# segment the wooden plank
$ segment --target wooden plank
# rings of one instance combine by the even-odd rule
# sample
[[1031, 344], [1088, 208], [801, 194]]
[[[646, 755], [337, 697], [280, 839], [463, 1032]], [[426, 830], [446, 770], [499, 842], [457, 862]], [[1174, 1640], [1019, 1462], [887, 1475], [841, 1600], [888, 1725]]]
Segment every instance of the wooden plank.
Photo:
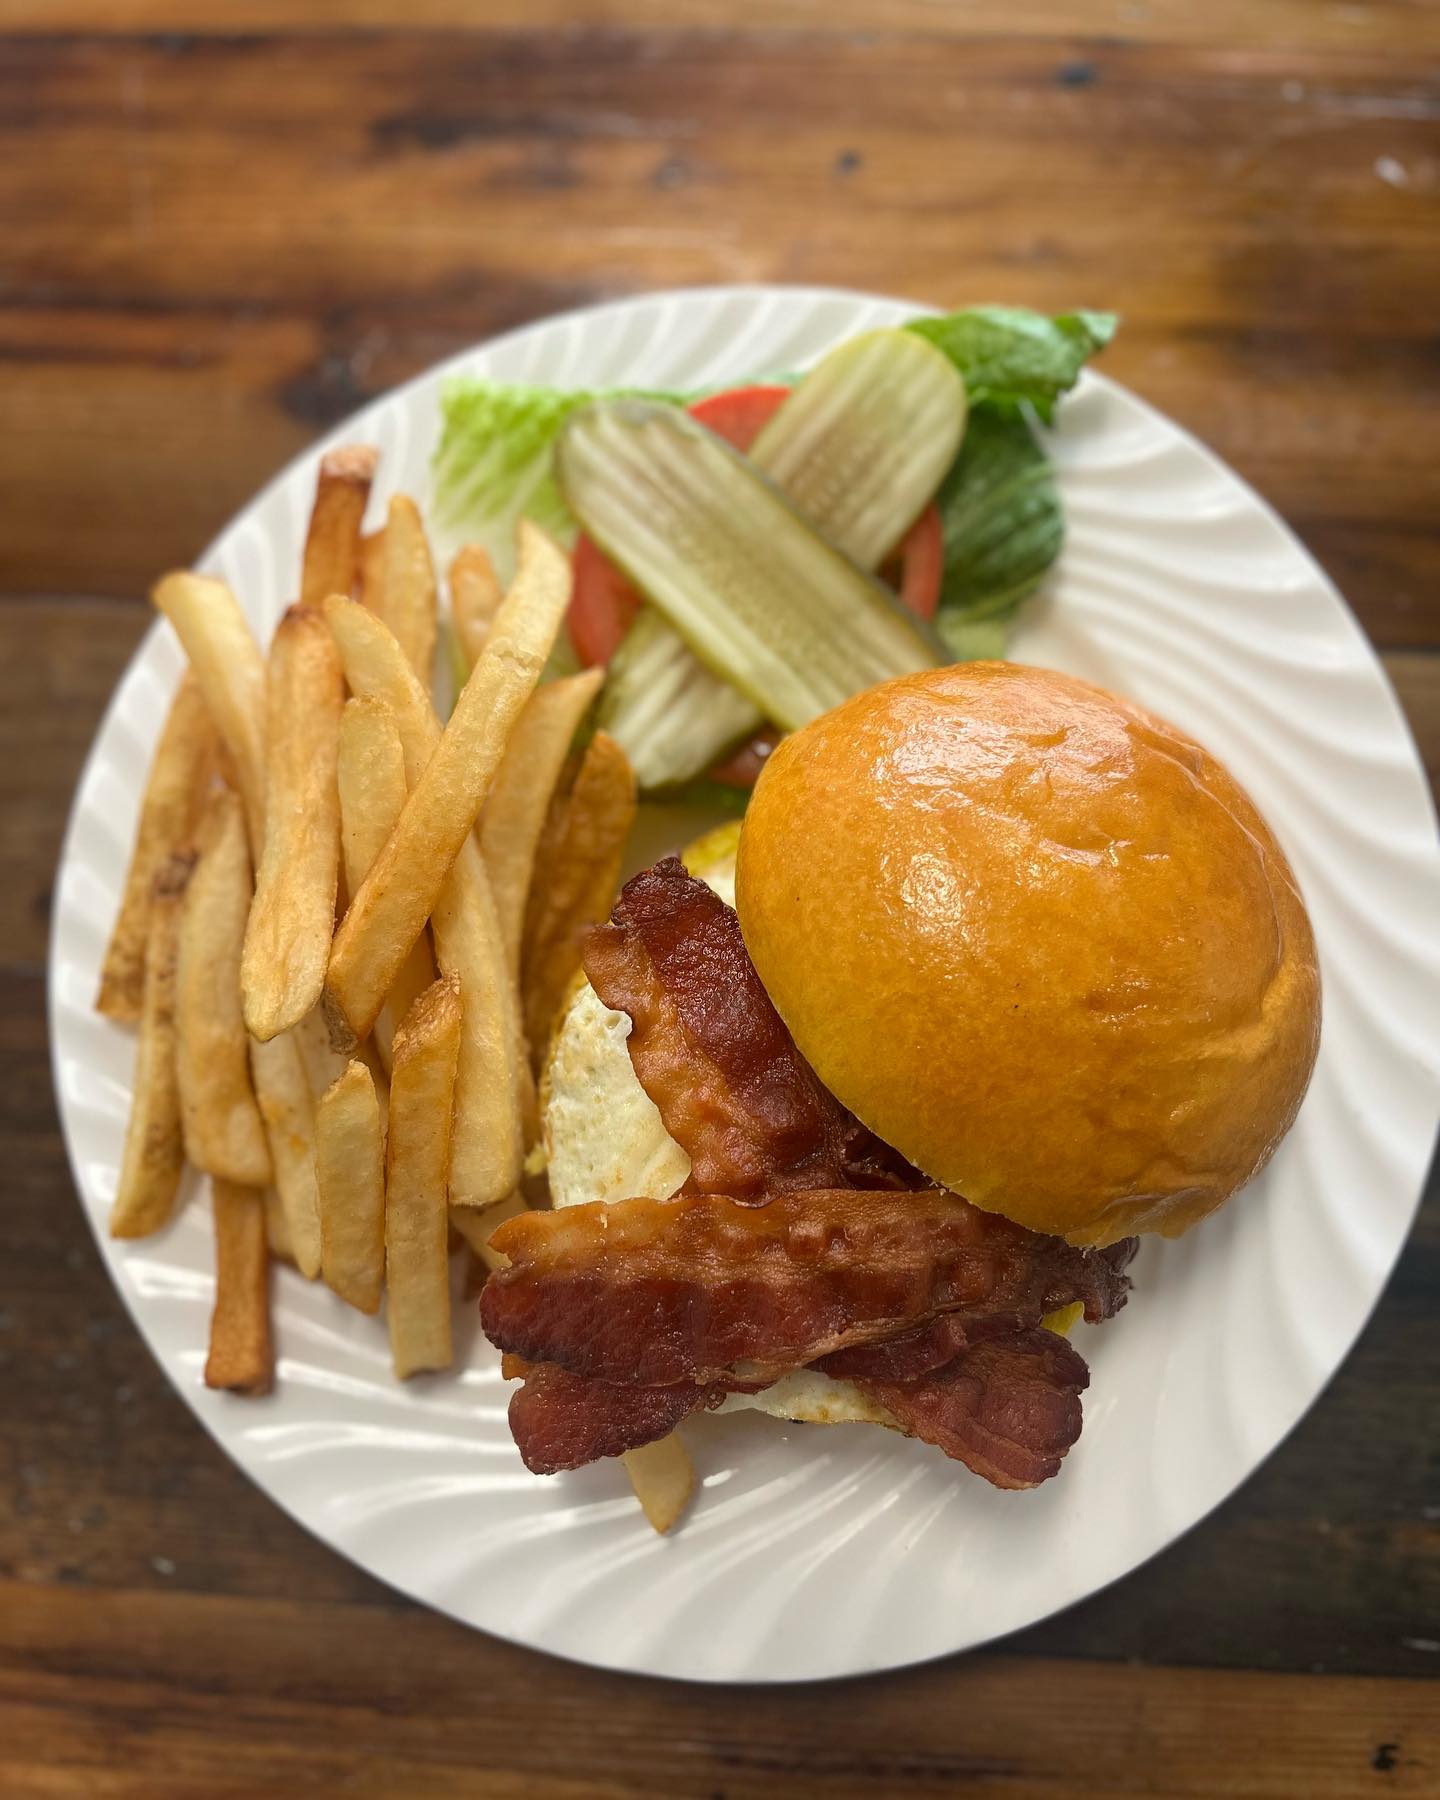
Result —
[[1083, 1794], [1281, 1797], [1357, 1795], [1383, 1770], [1386, 1794], [1429, 1794], [1440, 1759], [1440, 1719], [1426, 1683], [1255, 1675], [976, 1656], [844, 1687], [723, 1690], [639, 1682], [524, 1655], [423, 1612], [178, 1594], [45, 1592], [12, 1580], [0, 1585], [0, 1783], [7, 1794], [168, 1796], [338, 1788], [370, 1796], [433, 1791], [453, 1795], [774, 1795], [854, 1796], [967, 1794], [1045, 1800], [1073, 1785]]
[[1440, 800], [1440, 653], [1424, 654], [1390, 653], [1382, 659], [1405, 712], [1430, 781], [1432, 796]]
[[900, 288], [943, 303], [997, 297], [1043, 306], [1116, 304], [1127, 324], [1106, 366], [1211, 441], [1315, 539], [1371, 629], [1387, 646], [1424, 643], [1425, 525], [1440, 501], [1440, 471], [1428, 450], [1429, 325], [1440, 192], [1430, 180], [1440, 96], [1418, 73], [1377, 56], [1096, 46], [1077, 85], [1045, 42], [770, 36], [532, 34], [81, 42], [11, 39], [0, 62], [0, 211], [12, 234], [0, 347], [6, 366], [0, 483], [8, 502], [0, 589], [139, 593], [157, 567], [187, 558], [288, 452], [371, 394], [488, 332], [586, 299], [659, 284], [761, 278]]
[[1185, 0], [1036, 0], [1021, 7], [982, 0], [946, 6], [931, 0], [888, 0], [882, 12], [869, 0], [627, 0], [435, 0], [350, 0], [340, 9], [330, 0], [217, 0], [200, 10], [189, 0], [0, 0], [0, 31], [221, 34], [274, 30], [339, 33], [361, 30], [468, 29], [570, 30], [588, 28], [744, 30], [914, 33], [964, 39], [994, 36], [1180, 44], [1228, 49], [1240, 44], [1284, 49], [1394, 50], [1414, 56], [1440, 48], [1440, 23], [1432, 9], [1409, 0], [1369, 0], [1360, 4], [1315, 6], [1312, 0], [1218, 0], [1204, 7]]

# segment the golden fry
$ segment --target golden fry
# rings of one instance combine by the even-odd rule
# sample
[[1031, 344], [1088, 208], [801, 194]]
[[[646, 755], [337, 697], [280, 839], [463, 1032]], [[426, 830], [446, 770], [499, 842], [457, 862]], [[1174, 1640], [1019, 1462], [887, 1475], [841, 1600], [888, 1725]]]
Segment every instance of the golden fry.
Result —
[[471, 838], [462, 848], [456, 871], [441, 890], [432, 921], [437, 960], [442, 972], [459, 977], [464, 995], [464, 1023], [456, 1099], [455, 1137], [451, 1155], [450, 1194], [457, 1205], [486, 1206], [504, 1198], [518, 1182], [523, 1163], [527, 1111], [533, 1109], [533, 1086], [525, 1060], [517, 992], [506, 968], [493, 901], [478, 847]]
[[162, 864], [155, 877], [146, 954], [145, 992], [138, 1038], [131, 1105], [115, 1199], [108, 1219], [111, 1237], [139, 1238], [159, 1229], [171, 1216], [185, 1159], [177, 1068], [175, 1007], [180, 915], [194, 857], [174, 854]]
[[379, 455], [372, 446], [347, 445], [328, 453], [321, 459], [314, 502], [304, 550], [301, 595], [303, 604], [317, 605], [334, 592], [349, 595], [354, 591], [360, 564], [362, 523]]
[[385, 536], [383, 527], [361, 536], [359, 552], [359, 599], [365, 604], [373, 608], [382, 577]]
[[492, 1248], [489, 1241], [492, 1234], [501, 1224], [527, 1210], [524, 1196], [517, 1191], [493, 1206], [482, 1208], [451, 1205], [450, 1222], [485, 1269], [492, 1272], [509, 1265], [509, 1258]]
[[365, 602], [390, 628], [423, 685], [429, 687], [432, 677], [437, 625], [435, 571], [419, 510], [410, 497], [399, 493], [390, 500], [377, 586], [365, 589]]
[[407, 790], [404, 751], [395, 717], [386, 699], [374, 694], [356, 693], [345, 704], [341, 718], [337, 772], [341, 818], [341, 843], [347, 882], [353, 892], [357, 890], [388, 836], [403, 805]]
[[286, 1222], [294, 1261], [306, 1278], [313, 1279], [319, 1274], [321, 1257], [314, 1159], [314, 1101], [294, 1032], [285, 1032], [266, 1042], [251, 1041], [250, 1052], [253, 1081], [269, 1144], [275, 1183]]
[[[341, 721], [338, 777], [344, 869], [350, 892], [356, 892], [399, 817], [407, 792], [405, 758], [398, 728], [388, 703], [377, 695], [357, 693], [346, 703]], [[373, 1035], [383, 1061], [389, 1066], [394, 1024], [437, 975], [428, 932], [423, 931], [409, 953], [376, 1020]]]
[[663, 1535], [671, 1529], [686, 1509], [694, 1490], [695, 1476], [693, 1464], [679, 1436], [672, 1435], [623, 1454], [621, 1458], [637, 1498], [652, 1529]]
[[202, 853], [188, 885], [181, 917], [176, 1004], [177, 1056], [185, 1156], [197, 1169], [244, 1186], [263, 1187], [271, 1180], [271, 1162], [263, 1121], [253, 1092], [240, 996], [241, 948], [252, 895], [251, 869], [243, 806], [238, 795], [225, 788], [214, 793], [202, 829]]
[[593, 669], [537, 687], [522, 711], [502, 761], [482, 817], [480, 843], [493, 890], [502, 938], [513, 977], [518, 981], [526, 902], [537, 845], [550, 799], [562, 772], [575, 734], [603, 679], [603, 670]]
[[216, 1256], [215, 1295], [204, 1381], [208, 1387], [253, 1395], [268, 1394], [273, 1382], [273, 1350], [269, 1310], [268, 1258], [264, 1193], [218, 1179], [213, 1185], [212, 1201]]
[[[483, 860], [473, 834], [468, 834], [441, 891], [431, 924], [440, 968], [461, 978], [464, 1020], [457, 1084], [455, 1132], [451, 1153], [451, 1199], [458, 1204], [483, 1207], [503, 1199], [519, 1182], [524, 1150], [526, 1107], [533, 1090], [522, 1038], [518, 994], [508, 975]], [[355, 694], [380, 699], [389, 707], [401, 739], [408, 782], [417, 782], [439, 742], [440, 728], [432, 706], [391, 633], [367, 610], [341, 600], [327, 604], [327, 617], [341, 649], [347, 679]]]
[[140, 1018], [143, 1004], [146, 942], [149, 930], [154, 876], [166, 857], [188, 845], [197, 826], [214, 761], [218, 738], [194, 674], [187, 671], [181, 680], [150, 766], [123, 896], [103, 965], [95, 1008], [114, 1020], [133, 1022]]
[[397, 825], [361, 886], [335, 936], [326, 986], [330, 999], [357, 1037], [367, 1034], [405, 958], [434, 909], [443, 884], [485, 801], [518, 713], [534, 687], [550, 651], [570, 595], [570, 559], [534, 526], [521, 522], [519, 571], [482, 655], [460, 695], [440, 742], [411, 791]]
[[462, 1017], [460, 985], [455, 977], [442, 977], [416, 1001], [396, 1032], [386, 1160], [385, 1261], [388, 1324], [395, 1372], [400, 1379], [421, 1370], [447, 1368], [452, 1360], [446, 1198], [454, 1090]]
[[320, 1000], [333, 932], [339, 855], [339, 814], [336, 767], [343, 688], [339, 654], [321, 611], [291, 606], [278, 627], [270, 650], [267, 719], [265, 837], [245, 939], [241, 983], [245, 1022], [252, 1036], [265, 1041], [298, 1023]]
[[604, 732], [597, 734], [584, 755], [571, 792], [556, 803], [544, 834], [547, 842], [538, 856], [527, 914], [523, 959], [524, 1021], [534, 1058], [542, 1059], [558, 1009], [580, 965], [580, 942], [586, 926], [607, 918], [617, 888], [625, 843], [636, 813], [634, 774], [621, 748]]
[[315, 1112], [315, 1159], [318, 1196], [323, 1279], [340, 1297], [367, 1315], [379, 1311], [385, 1259], [385, 1170], [380, 1113], [374, 1080], [364, 1062], [351, 1061], [343, 1073], [321, 1098]]
[[317, 1100], [345, 1070], [351, 1056], [334, 1050], [322, 1011], [317, 1007], [297, 1024], [291, 1032], [300, 1055], [310, 1093]]
[[[368, 708], [377, 704], [386, 708], [400, 741], [407, 785], [416, 786], [441, 739], [441, 729], [429, 694], [412, 669], [393, 634], [370, 610], [333, 597], [325, 606], [325, 616], [339, 648], [344, 675], [353, 695], [364, 700]], [[373, 721], [359, 729], [373, 733]], [[374, 755], [373, 742], [366, 755]], [[372, 863], [383, 841], [371, 857]]]
[[233, 760], [237, 784], [245, 802], [252, 852], [258, 857], [264, 839], [266, 670], [249, 625], [231, 590], [223, 581], [182, 570], [163, 577], [152, 592], [152, 601], [176, 629], [220, 737]]
[[457, 551], [451, 562], [448, 575], [452, 621], [467, 667], [472, 668], [480, 656], [502, 601], [502, 590], [488, 552], [480, 544], [467, 544]]
[[285, 1213], [277, 1191], [271, 1186], [264, 1191], [263, 1201], [267, 1246], [272, 1259], [283, 1260], [292, 1264], [295, 1260]]

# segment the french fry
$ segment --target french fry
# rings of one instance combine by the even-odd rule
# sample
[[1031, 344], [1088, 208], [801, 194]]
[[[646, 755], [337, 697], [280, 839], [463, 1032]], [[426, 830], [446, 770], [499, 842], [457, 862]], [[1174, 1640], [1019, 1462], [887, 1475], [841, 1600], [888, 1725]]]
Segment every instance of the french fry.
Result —
[[509, 1258], [491, 1247], [489, 1239], [501, 1224], [527, 1209], [523, 1194], [515, 1192], [495, 1205], [482, 1209], [465, 1206], [451, 1206], [450, 1223], [485, 1269], [491, 1272], [509, 1265]]
[[272, 1259], [285, 1261], [293, 1264], [295, 1260], [285, 1213], [277, 1191], [273, 1186], [264, 1191], [263, 1201], [267, 1247]]
[[464, 1018], [450, 1174], [450, 1198], [458, 1205], [488, 1206], [504, 1198], [519, 1182], [534, 1091], [523, 1043], [518, 994], [506, 967], [494, 906], [478, 846], [471, 838], [462, 847], [455, 874], [442, 887], [432, 920], [437, 962], [443, 973], [459, 977], [464, 995]]
[[472, 667], [479, 658], [502, 601], [502, 590], [488, 552], [480, 544], [466, 544], [457, 551], [451, 562], [448, 575], [452, 620], [467, 667]]
[[251, 1083], [247, 1039], [240, 1003], [240, 956], [252, 891], [250, 860], [242, 800], [232, 790], [220, 789], [213, 795], [201, 828], [201, 855], [187, 887], [180, 923], [176, 1005], [177, 1061], [185, 1156], [199, 1170], [244, 1186], [263, 1187], [271, 1181], [271, 1161], [263, 1123]]
[[[431, 924], [440, 968], [461, 979], [464, 1019], [457, 1082], [455, 1133], [451, 1153], [450, 1198], [457, 1205], [486, 1206], [505, 1198], [519, 1182], [524, 1150], [526, 1106], [533, 1089], [523, 1043], [517, 990], [509, 979], [484, 863], [473, 835], [469, 833], [444, 884]], [[327, 603], [327, 617], [341, 650], [347, 679], [355, 694], [383, 700], [392, 713], [402, 742], [408, 782], [417, 782], [439, 742], [440, 728], [431, 704], [392, 635], [377, 618], [352, 603], [336, 600]]]
[[367, 445], [346, 445], [326, 454], [320, 462], [315, 498], [304, 548], [301, 593], [302, 603], [318, 605], [328, 594], [352, 594], [359, 571], [362, 523], [378, 459], [378, 451]]
[[263, 843], [265, 804], [265, 668], [248, 623], [231, 590], [223, 581], [182, 570], [163, 577], [152, 592], [152, 603], [167, 617], [179, 636], [218, 732], [233, 761], [237, 783], [245, 803], [253, 856], [258, 856]]
[[550, 849], [539, 856], [528, 908], [522, 961], [525, 1028], [535, 1059], [542, 1059], [557, 1011], [580, 964], [580, 942], [585, 927], [608, 916], [618, 883], [624, 848], [636, 811], [634, 774], [622, 750], [606, 733], [597, 733], [582, 759], [572, 790], [557, 801], [546, 829]]
[[260, 1191], [217, 1179], [213, 1185], [212, 1201], [216, 1257], [215, 1295], [204, 1381], [207, 1386], [256, 1396], [269, 1392], [273, 1381], [273, 1351], [269, 1313], [268, 1268], [264, 1194]]
[[519, 571], [482, 654], [463, 689], [437, 747], [411, 791], [399, 821], [354, 898], [335, 937], [327, 980], [328, 999], [358, 1038], [367, 1034], [409, 951], [434, 910], [444, 882], [483, 805], [519, 711], [535, 685], [555, 639], [570, 594], [570, 559], [537, 528], [521, 521]]
[[388, 1325], [395, 1373], [402, 1379], [418, 1371], [448, 1367], [452, 1359], [448, 1259], [447, 1183], [455, 1076], [460, 1045], [462, 1013], [459, 980], [443, 976], [417, 1000], [396, 1031], [386, 1162], [385, 1215], [385, 1265]]
[[694, 1465], [678, 1435], [671, 1435], [622, 1455], [621, 1460], [648, 1522], [657, 1533], [668, 1534], [686, 1508], [695, 1489]]
[[284, 1033], [264, 1043], [252, 1039], [250, 1049], [252, 1076], [270, 1148], [275, 1184], [286, 1222], [294, 1263], [308, 1279], [314, 1279], [320, 1271], [321, 1255], [314, 1159], [314, 1104], [302, 1057], [293, 1032]]
[[601, 685], [604, 671], [593, 669], [540, 686], [530, 697], [515, 726], [484, 811], [480, 828], [480, 844], [493, 890], [502, 938], [513, 977], [518, 981], [526, 902], [536, 849], [552, 793], [562, 773], [575, 733]]
[[360, 1060], [369, 1072], [375, 1092], [382, 1139], [388, 1128], [389, 1086], [389, 1072], [387, 1064], [381, 1059], [373, 1039], [369, 1039], [358, 1046], [354, 1060]]
[[117, 1021], [134, 1022], [141, 1017], [145, 977], [145, 951], [150, 921], [154, 878], [165, 857], [187, 846], [197, 825], [214, 762], [217, 736], [198, 683], [188, 670], [178, 688], [150, 766], [122, 900], [103, 963], [96, 1005], [98, 1012]]
[[344, 1072], [351, 1058], [333, 1048], [322, 1011], [317, 1008], [308, 1014], [292, 1030], [312, 1098], [318, 1100]]
[[384, 553], [384, 527], [373, 532], [362, 534], [359, 552], [359, 597], [363, 603], [373, 607], [382, 576]]
[[335, 1293], [362, 1312], [372, 1314], [379, 1311], [385, 1260], [385, 1173], [380, 1114], [374, 1081], [366, 1065], [355, 1059], [320, 1099], [315, 1112], [315, 1160], [318, 1195], [323, 1278]]
[[[325, 604], [325, 615], [340, 652], [343, 672], [353, 696], [386, 708], [400, 740], [407, 785], [417, 785], [441, 738], [441, 728], [428, 692], [419, 681], [394, 636], [378, 617], [362, 606], [333, 597]], [[366, 754], [374, 752], [373, 739]]]
[[[377, 695], [356, 693], [346, 704], [341, 719], [338, 777], [343, 864], [349, 891], [356, 892], [402, 812], [407, 790], [405, 756], [394, 714], [385, 700]], [[401, 968], [374, 1025], [374, 1038], [384, 1065], [390, 1065], [394, 1024], [437, 975], [427, 930], [421, 932]]]
[[365, 587], [365, 602], [390, 627], [420, 680], [427, 688], [431, 682], [437, 629], [435, 571], [419, 510], [410, 497], [397, 493], [389, 503], [377, 584]]
[[263, 849], [256, 872], [256, 888], [245, 936], [240, 985], [246, 1026], [262, 1042], [297, 1024], [320, 1000], [333, 932], [339, 853], [339, 812], [336, 765], [343, 684], [338, 650], [319, 609], [291, 606], [278, 627], [270, 650], [266, 736], [266, 805]]
[[108, 1219], [111, 1237], [136, 1238], [156, 1231], [167, 1221], [174, 1206], [184, 1162], [183, 1135], [177, 1068], [175, 1006], [180, 914], [194, 858], [181, 854], [169, 856], [155, 874], [146, 959], [144, 998], [139, 1028], [132, 1097], [115, 1199]]

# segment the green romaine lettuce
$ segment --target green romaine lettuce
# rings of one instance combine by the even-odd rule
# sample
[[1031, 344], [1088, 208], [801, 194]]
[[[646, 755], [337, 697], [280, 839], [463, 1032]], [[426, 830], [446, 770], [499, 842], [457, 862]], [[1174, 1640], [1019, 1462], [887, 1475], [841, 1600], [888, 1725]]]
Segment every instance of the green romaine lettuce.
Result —
[[986, 307], [915, 322], [909, 327], [948, 354], [965, 377], [971, 407], [962, 447], [936, 498], [945, 533], [944, 578], [935, 629], [958, 660], [1003, 656], [1010, 621], [1021, 602], [1033, 592], [1060, 553], [1064, 532], [1063, 508], [1053, 468], [1030, 423], [1033, 415], [1050, 422], [1057, 398], [1074, 384], [1088, 357], [1108, 343], [1117, 325], [1114, 315], [1082, 312], [1050, 318], [1021, 309]]
[[1052, 422], [1055, 401], [1073, 385], [1088, 358], [1106, 346], [1116, 330], [1116, 315], [1084, 311], [1051, 317], [1025, 309], [985, 305], [941, 317], [914, 320], [907, 329], [927, 339], [949, 357], [964, 377], [972, 409], [982, 406], [1012, 413], [1027, 405], [1046, 423]]
[[983, 406], [971, 412], [961, 452], [936, 497], [945, 536], [944, 573], [936, 629], [958, 660], [1001, 654], [1006, 628], [1020, 602], [1032, 593], [1058, 555], [1063, 541], [1063, 514], [1053, 468], [1024, 416]]

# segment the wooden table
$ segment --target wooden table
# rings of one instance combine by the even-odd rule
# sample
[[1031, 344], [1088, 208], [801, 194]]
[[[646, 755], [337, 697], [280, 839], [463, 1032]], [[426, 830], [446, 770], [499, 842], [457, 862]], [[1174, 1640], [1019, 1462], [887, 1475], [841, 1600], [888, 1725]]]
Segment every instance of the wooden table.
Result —
[[368, 1795], [1110, 1794], [1291, 1796], [1440, 1793], [1440, 1494], [1435, 1485], [1440, 1207], [1432, 1202], [1358, 1350], [1313, 1413], [1243, 1492], [1179, 1545], [1102, 1596], [989, 1652], [859, 1684], [723, 1693], [589, 1673], [487, 1640], [404, 1602], [317, 1545], [238, 1476], [173, 1395], [120, 1310], [72, 1197], [49, 1086], [43, 1007], [46, 919], [62, 815], [100, 709], [147, 618], [142, 596], [155, 573], [191, 557], [278, 463], [374, 392], [498, 328], [600, 296], [658, 285], [756, 279], [848, 283], [926, 298], [1119, 307], [1126, 323], [1105, 367], [1206, 439], [1280, 507], [1337, 579], [1385, 658], [1433, 772], [1440, 758], [1435, 311], [1440, 263], [1440, 9], [1412, 4], [878, 0], [407, 0], [191, 0], [0, 0], [0, 771], [7, 879], [0, 893], [0, 1089], [7, 1181], [0, 1321], [0, 1794], [167, 1797], [340, 1790]]

